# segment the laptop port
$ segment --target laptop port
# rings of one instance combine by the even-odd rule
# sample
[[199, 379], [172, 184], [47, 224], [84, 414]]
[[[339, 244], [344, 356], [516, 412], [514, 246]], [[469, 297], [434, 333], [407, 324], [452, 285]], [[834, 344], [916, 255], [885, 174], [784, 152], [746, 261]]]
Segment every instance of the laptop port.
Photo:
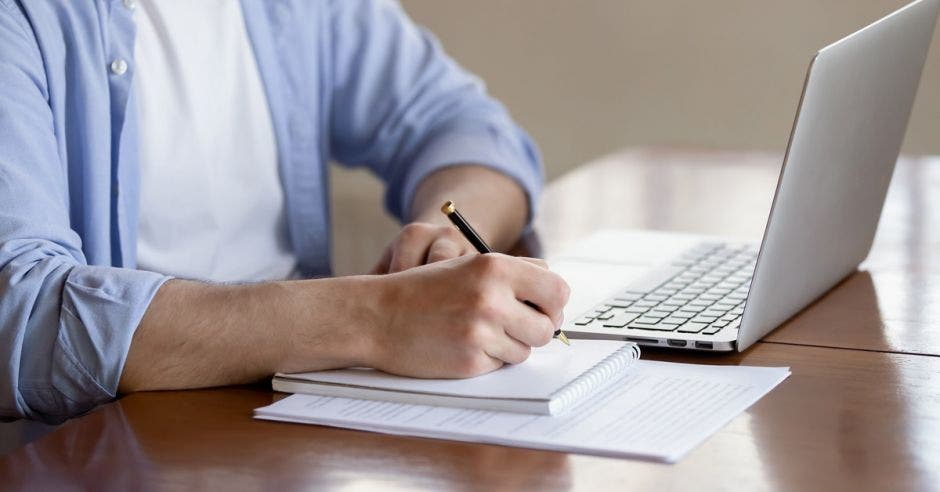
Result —
[[685, 340], [680, 340], [668, 339], [667, 342], [669, 346], [676, 347], [684, 347], [689, 343]]
[[696, 341], [695, 344], [695, 348], [704, 349], [713, 349], [713, 343], [711, 342], [706, 342]]

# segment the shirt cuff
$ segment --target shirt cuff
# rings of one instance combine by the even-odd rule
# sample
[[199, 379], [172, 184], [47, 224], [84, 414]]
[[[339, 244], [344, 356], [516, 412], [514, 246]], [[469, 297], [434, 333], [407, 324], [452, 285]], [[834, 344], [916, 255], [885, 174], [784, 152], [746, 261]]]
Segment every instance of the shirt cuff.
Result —
[[132, 339], [143, 316], [160, 286], [170, 278], [153, 272], [118, 268], [82, 265], [73, 268], [66, 279], [63, 289], [59, 332], [54, 345], [51, 383], [60, 395], [65, 396], [65, 414], [71, 416], [115, 398]]
[[528, 205], [527, 228], [533, 218], [544, 175], [537, 149], [521, 130], [515, 130], [515, 140], [507, 135], [506, 129], [489, 126], [479, 128], [452, 130], [434, 136], [416, 158], [399, 183], [392, 183], [386, 194], [386, 208], [403, 223], [412, 216], [410, 208], [418, 186], [431, 173], [450, 166], [471, 164], [484, 166], [499, 172], [513, 179], [525, 192]]

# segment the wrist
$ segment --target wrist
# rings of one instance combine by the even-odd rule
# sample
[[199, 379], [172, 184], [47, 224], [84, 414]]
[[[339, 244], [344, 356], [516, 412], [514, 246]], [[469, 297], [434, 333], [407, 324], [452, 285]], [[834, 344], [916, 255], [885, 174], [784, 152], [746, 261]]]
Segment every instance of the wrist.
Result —
[[299, 372], [358, 366], [371, 366], [375, 356], [379, 328], [372, 286], [368, 276], [353, 276], [327, 279], [308, 280], [284, 284], [301, 287], [286, 289], [295, 294], [293, 304], [300, 308], [286, 311], [288, 317], [286, 325], [290, 327], [290, 335], [285, 338], [288, 345], [285, 349], [288, 354], [283, 372]]

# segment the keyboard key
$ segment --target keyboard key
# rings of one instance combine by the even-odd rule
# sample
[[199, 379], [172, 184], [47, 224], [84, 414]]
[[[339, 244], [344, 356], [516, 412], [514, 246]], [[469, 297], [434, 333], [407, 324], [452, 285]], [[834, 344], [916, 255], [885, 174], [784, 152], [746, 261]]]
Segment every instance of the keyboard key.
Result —
[[649, 294], [644, 297], [644, 300], [660, 302], [665, 300], [669, 297], [668, 296], [660, 294], [654, 293], [653, 294]]
[[686, 312], [697, 313], [702, 311], [706, 308], [704, 306], [686, 305], [679, 309], [677, 312]]
[[672, 313], [670, 317], [675, 318], [688, 319], [693, 317], [697, 314], [693, 312], [676, 311]]
[[625, 292], [646, 293], [651, 292], [677, 275], [681, 273], [683, 269], [678, 267], [667, 266], [667, 267], [658, 268], [653, 270], [639, 279], [631, 283]]
[[677, 325], [669, 324], [658, 323], [652, 324], [648, 323], [644, 323], [637, 321], [635, 321], [628, 324], [627, 327], [633, 329], [653, 330], [660, 331], [674, 331], [677, 327]]
[[588, 317], [582, 317], [574, 322], [575, 325], [580, 326], [584, 326], [588, 325], [594, 321], [594, 318]]
[[689, 301], [688, 305], [695, 306], [701, 306], [706, 307], [712, 305], [713, 303], [712, 301], [699, 298]]
[[706, 316], [711, 316], [716, 318], [721, 317], [728, 314], [726, 310], [717, 310], [713, 308], [709, 308], [699, 314]]
[[717, 318], [712, 316], [704, 316], [700, 315], [691, 319], [690, 322], [704, 323], [706, 324], [711, 323], [717, 320]]
[[698, 333], [708, 325], [704, 323], [692, 322], [687, 322], [679, 327], [677, 331], [681, 333]]
[[671, 315], [672, 311], [659, 309], [659, 306], [647, 312], [646, 315], [647, 316], [659, 318], [663, 318], [667, 317]]
[[661, 322], [665, 324], [670, 324], [681, 325], [687, 322], [689, 320], [683, 317], [673, 316], [669, 316], [671, 317], [664, 318]]
[[614, 313], [610, 312], [607, 312], [595, 318], [598, 320], [608, 320], [614, 317]]
[[615, 308], [625, 308], [629, 307], [632, 303], [634, 301], [628, 301], [624, 300], [614, 299], [615, 300], [611, 300], [607, 301], [609, 305], [610, 305]]
[[604, 322], [603, 325], [604, 327], [615, 328], [622, 328], [635, 319], [636, 319], [637, 315], [632, 313], [626, 313], [619, 315], [610, 320]]
[[658, 301], [638, 300], [631, 306], [634, 307], [645, 307], [650, 308], [658, 304]]
[[660, 312], [670, 313], [680, 308], [678, 307], [680, 306], [674, 306], [659, 304], [661, 305], [656, 306], [653, 310]]
[[615, 299], [619, 301], [635, 301], [641, 299], [643, 296], [639, 293], [626, 292], [616, 295]]
[[718, 333], [721, 329], [722, 331], [722, 327], [714, 326], [709, 326], [709, 327], [702, 331], [701, 333], [705, 335], [712, 335]]
[[636, 323], [651, 324], [657, 324], [664, 318], [660, 317], [653, 317], [645, 315], [636, 319]]
[[630, 313], [634, 313], [641, 314], [646, 312], [651, 308], [649, 307], [645, 307], [637, 306], [633, 305], [625, 309], [624, 311]]
[[685, 300], [674, 298], [676, 297], [671, 297], [661, 303], [659, 307], [668, 306], [676, 307], [680, 307], [686, 304], [689, 300]]

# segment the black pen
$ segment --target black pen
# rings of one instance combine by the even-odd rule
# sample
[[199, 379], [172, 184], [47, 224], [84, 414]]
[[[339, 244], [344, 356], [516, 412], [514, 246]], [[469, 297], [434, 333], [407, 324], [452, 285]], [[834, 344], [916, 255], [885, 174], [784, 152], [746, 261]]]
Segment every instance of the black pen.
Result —
[[[482, 238], [470, 225], [457, 209], [452, 201], [446, 201], [442, 207], [441, 210], [465, 237], [474, 247], [479, 253], [484, 254], [494, 252], [485, 242]], [[553, 336], [567, 345], [570, 345], [570, 341], [561, 329], [557, 329]], [[537, 305], [525, 300], [525, 304], [537, 310]]]

